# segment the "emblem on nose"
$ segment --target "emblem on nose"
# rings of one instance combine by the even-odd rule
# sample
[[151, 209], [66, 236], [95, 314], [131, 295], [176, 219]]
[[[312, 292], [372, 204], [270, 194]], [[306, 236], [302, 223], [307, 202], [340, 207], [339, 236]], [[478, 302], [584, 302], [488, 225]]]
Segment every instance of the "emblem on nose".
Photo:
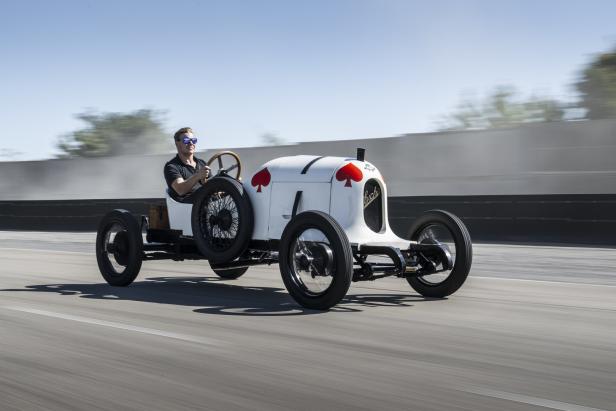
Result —
[[345, 187], [352, 187], [351, 180], [358, 182], [362, 180], [363, 174], [361, 170], [357, 167], [351, 163], [349, 163], [337, 171], [336, 176], [337, 181], [345, 181]]

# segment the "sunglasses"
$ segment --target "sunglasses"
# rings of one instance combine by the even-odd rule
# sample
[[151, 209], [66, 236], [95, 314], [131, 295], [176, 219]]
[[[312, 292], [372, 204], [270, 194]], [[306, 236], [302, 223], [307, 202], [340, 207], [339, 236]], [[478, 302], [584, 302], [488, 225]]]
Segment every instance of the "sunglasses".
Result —
[[177, 139], [176, 141], [181, 141], [186, 145], [191, 144], [196, 145], [198, 140], [196, 137], [192, 138], [187, 137], [183, 137], [181, 140]]

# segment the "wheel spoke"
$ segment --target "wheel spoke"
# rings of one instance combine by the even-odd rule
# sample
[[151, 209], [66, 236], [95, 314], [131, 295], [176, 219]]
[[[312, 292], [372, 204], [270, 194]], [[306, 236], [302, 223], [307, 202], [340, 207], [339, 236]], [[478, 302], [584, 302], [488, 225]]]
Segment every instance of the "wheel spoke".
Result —
[[224, 251], [233, 245], [239, 229], [239, 216], [238, 207], [236, 202], [232, 195], [224, 191], [218, 191], [210, 195], [205, 201], [206, 206], [204, 211], [200, 216], [202, 229], [207, 239], [208, 243], [217, 251]]

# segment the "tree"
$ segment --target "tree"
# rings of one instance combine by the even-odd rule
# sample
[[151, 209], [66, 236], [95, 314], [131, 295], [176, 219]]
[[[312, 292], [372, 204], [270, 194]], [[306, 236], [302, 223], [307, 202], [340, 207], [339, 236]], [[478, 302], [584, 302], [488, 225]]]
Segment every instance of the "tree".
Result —
[[6, 148], [2, 148], [1, 150], [0, 148], [0, 158], [13, 159], [15, 159], [20, 156], [24, 154], [23, 153], [15, 150]]
[[482, 102], [467, 98], [460, 103], [454, 113], [444, 118], [441, 130], [465, 130], [512, 127], [525, 123], [558, 121], [563, 119], [565, 112], [563, 104], [551, 99], [536, 97], [532, 97], [527, 101], [523, 101], [518, 98], [518, 94], [512, 86], [499, 86]]
[[613, 51], [598, 55], [582, 72], [581, 78], [575, 85], [581, 96], [580, 106], [587, 110], [586, 117], [590, 119], [612, 118], [616, 117], [616, 47]]
[[77, 114], [76, 117], [88, 124], [85, 128], [72, 132], [60, 137], [57, 147], [62, 151], [61, 157], [94, 157], [111, 156], [125, 154], [149, 154], [167, 152], [170, 148], [170, 137], [162, 130], [161, 112], [145, 109], [127, 113], [104, 113], [88, 112]]
[[282, 145], [286, 144], [286, 142], [283, 138], [279, 137], [276, 133], [269, 132], [262, 134], [260, 137], [264, 144], [267, 145]]

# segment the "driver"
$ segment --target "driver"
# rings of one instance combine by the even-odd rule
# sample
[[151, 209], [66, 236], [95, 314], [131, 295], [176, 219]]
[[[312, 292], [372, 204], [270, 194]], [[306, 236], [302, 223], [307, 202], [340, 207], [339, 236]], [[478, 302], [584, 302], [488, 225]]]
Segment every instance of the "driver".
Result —
[[175, 144], [177, 151], [177, 155], [165, 164], [164, 173], [167, 184], [169, 188], [169, 195], [175, 200], [180, 202], [191, 203], [193, 199], [191, 198], [194, 191], [207, 181], [210, 176], [210, 170], [205, 161], [194, 156], [197, 139], [194, 135], [192, 129], [187, 126], [178, 130], [174, 135]]

